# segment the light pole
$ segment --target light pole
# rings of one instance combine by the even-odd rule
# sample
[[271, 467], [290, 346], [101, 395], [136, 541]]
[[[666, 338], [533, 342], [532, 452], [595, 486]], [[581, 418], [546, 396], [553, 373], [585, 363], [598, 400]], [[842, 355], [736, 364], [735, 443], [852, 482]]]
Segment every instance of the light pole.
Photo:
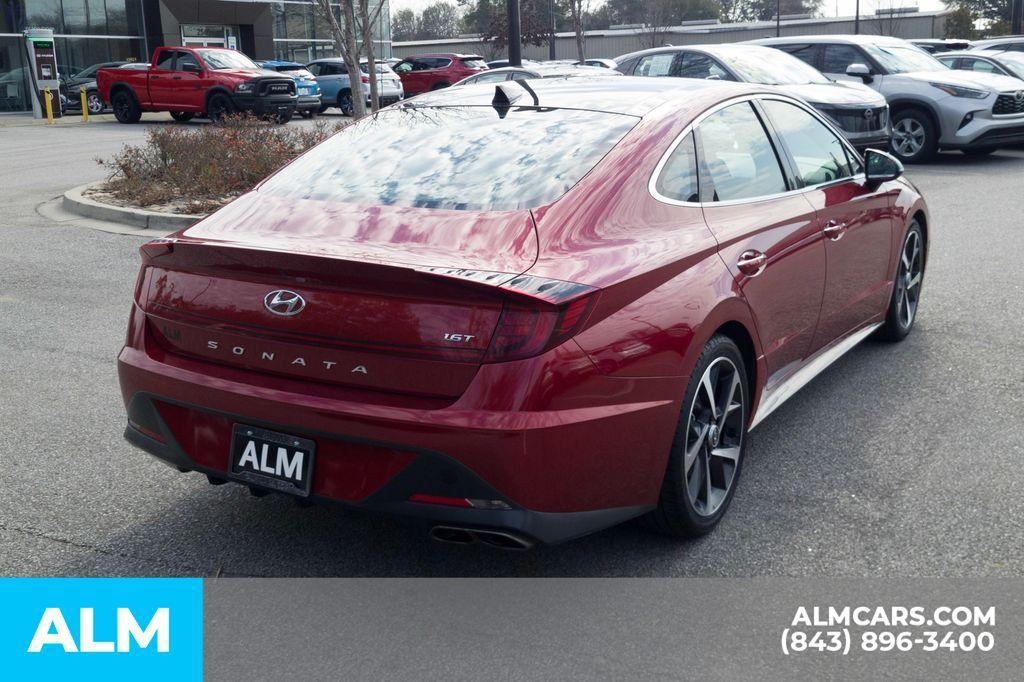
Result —
[[509, 63], [510, 66], [522, 66], [521, 47], [521, 38], [520, 13], [519, 0], [507, 0], [508, 45]]
[[554, 61], [556, 58], [556, 38], [555, 34], [556, 28], [556, 20], [554, 6], [554, 0], [549, 0], [549, 11], [551, 34], [549, 42], [549, 60]]
[[860, 29], [860, 12], [859, 8], [860, 6], [860, 0], [857, 0], [855, 7], [855, 26], [854, 33], [859, 35]]
[[781, 0], [776, 0], [776, 37], [781, 37]]

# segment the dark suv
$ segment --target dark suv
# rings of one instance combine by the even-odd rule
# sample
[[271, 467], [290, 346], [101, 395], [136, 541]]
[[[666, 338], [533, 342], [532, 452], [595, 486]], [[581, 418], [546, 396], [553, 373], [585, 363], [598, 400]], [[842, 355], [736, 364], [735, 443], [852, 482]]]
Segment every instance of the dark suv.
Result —
[[446, 87], [488, 68], [484, 58], [478, 55], [445, 53], [416, 55], [405, 58], [393, 68], [401, 79], [406, 97]]

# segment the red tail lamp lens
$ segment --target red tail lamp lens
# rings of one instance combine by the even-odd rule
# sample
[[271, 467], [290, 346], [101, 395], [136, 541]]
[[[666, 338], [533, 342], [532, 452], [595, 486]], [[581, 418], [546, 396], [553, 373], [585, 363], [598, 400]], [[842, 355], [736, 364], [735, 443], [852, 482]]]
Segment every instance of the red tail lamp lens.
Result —
[[559, 345], [573, 336], [583, 327], [596, 300], [596, 295], [586, 295], [558, 307], [526, 307], [508, 303], [503, 312], [493, 336], [484, 362], [495, 362], [516, 360], [535, 356]]

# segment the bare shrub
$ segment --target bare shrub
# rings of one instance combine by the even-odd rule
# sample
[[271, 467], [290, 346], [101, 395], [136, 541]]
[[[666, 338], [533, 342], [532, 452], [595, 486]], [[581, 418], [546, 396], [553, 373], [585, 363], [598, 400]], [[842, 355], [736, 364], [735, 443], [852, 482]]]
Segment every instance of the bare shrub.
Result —
[[110, 171], [105, 190], [120, 200], [141, 206], [150, 206], [174, 203], [187, 212], [202, 213], [212, 211], [249, 190], [263, 179], [300, 154], [344, 127], [344, 123], [329, 124], [317, 119], [311, 127], [273, 124], [251, 116], [232, 116], [215, 125], [151, 127], [145, 143], [138, 146], [127, 145], [111, 159], [97, 159], [99, 164]]

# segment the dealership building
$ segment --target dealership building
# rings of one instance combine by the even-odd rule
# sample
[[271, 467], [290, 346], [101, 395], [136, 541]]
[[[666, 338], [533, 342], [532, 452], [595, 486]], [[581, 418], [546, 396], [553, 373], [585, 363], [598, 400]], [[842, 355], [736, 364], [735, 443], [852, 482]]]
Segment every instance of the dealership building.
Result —
[[[32, 110], [24, 31], [28, 28], [52, 28], [55, 35], [56, 58], [60, 75], [68, 75], [95, 63], [118, 60], [146, 61], [157, 46], [184, 45], [237, 48], [254, 59], [283, 59], [303, 62], [336, 54], [326, 20], [319, 16], [312, 1], [224, 0], [0, 0], [0, 112], [24, 112]], [[390, 22], [388, 0], [371, 0], [371, 8], [383, 3], [374, 32], [377, 56], [391, 57]]]

